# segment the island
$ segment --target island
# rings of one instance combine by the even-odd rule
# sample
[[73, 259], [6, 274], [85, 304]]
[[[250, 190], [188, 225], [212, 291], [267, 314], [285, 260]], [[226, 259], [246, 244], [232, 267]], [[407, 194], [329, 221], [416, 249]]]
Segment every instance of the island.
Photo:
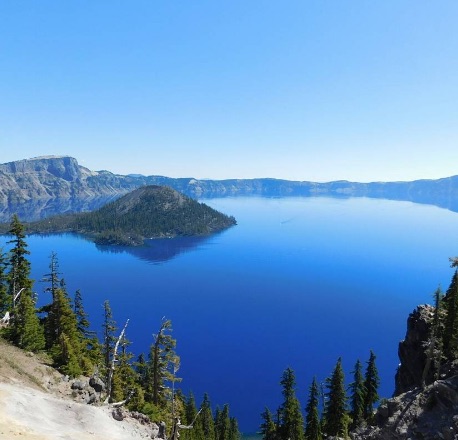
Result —
[[68, 214], [55, 216], [39, 221], [25, 223], [26, 233], [31, 234], [56, 233], [71, 232], [81, 234], [91, 238], [98, 244], [111, 244], [131, 246], [138, 246], [144, 244], [144, 239], [165, 238], [171, 238], [181, 236], [199, 236], [206, 235], [226, 229], [236, 224], [235, 218], [221, 213], [206, 205], [188, 197], [169, 187], [153, 185], [138, 188], [118, 199], [92, 212]]

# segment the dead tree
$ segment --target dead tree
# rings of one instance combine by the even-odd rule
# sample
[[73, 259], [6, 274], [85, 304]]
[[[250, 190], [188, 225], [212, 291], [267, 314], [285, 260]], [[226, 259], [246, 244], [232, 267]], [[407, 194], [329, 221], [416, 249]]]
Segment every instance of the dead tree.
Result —
[[[126, 329], [129, 322], [129, 318], [127, 320], [124, 327], [119, 336], [115, 345], [112, 359], [111, 364], [111, 366], [108, 373], [107, 388], [107, 396], [104, 402], [104, 404], [108, 404], [111, 396], [112, 388], [112, 383], [113, 377], [115, 370], [115, 364], [117, 361], [117, 353], [120, 342], [124, 336], [125, 332]], [[119, 403], [118, 406], [120, 406]]]

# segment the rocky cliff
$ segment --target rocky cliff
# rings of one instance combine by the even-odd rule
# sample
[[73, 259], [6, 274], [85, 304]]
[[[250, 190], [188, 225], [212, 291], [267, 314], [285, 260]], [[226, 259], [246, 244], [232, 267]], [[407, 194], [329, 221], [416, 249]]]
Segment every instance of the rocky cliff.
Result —
[[351, 436], [353, 440], [367, 440], [418, 439], [429, 440], [438, 439], [453, 440], [458, 439], [458, 361], [449, 362], [441, 366], [439, 376], [433, 365], [426, 378], [426, 385], [422, 387], [422, 377], [426, 361], [426, 348], [430, 333], [433, 316], [434, 308], [428, 305], [421, 305], [410, 314], [407, 323], [407, 331], [405, 339], [399, 344], [399, 351], [400, 363], [396, 376], [396, 396], [381, 403], [375, 415], [375, 424], [371, 426], [364, 426], [353, 432]]
[[410, 182], [384, 182], [362, 183], [339, 181], [324, 183], [291, 181], [275, 179], [242, 179], [216, 180], [199, 180], [191, 178], [170, 178], [161, 176], [119, 175], [106, 171], [92, 171], [78, 164], [75, 158], [67, 157], [45, 156], [0, 165], [0, 206], [17, 205], [29, 201], [60, 199], [80, 199], [96, 197], [109, 197], [118, 196], [144, 185], [164, 185], [169, 186], [193, 198], [234, 196], [240, 195], [283, 196], [323, 196], [346, 197], [369, 197], [411, 201], [419, 203], [427, 203], [458, 211], [458, 176], [435, 180], [421, 180]]

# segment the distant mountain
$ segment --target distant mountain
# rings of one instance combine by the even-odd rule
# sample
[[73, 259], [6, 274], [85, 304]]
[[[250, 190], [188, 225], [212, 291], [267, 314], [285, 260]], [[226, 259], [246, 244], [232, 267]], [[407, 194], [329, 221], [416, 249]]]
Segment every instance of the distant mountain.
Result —
[[408, 182], [383, 182], [361, 183], [345, 181], [337, 181], [325, 183], [290, 181], [270, 178], [258, 179], [201, 180], [191, 178], [172, 178], [160, 176], [145, 176], [136, 174], [126, 175], [114, 174], [108, 171], [92, 171], [79, 165], [75, 158], [49, 156], [0, 164], [0, 211], [8, 207], [24, 207], [25, 202], [36, 204], [41, 201], [45, 204], [50, 200], [76, 200], [98, 198], [117, 197], [144, 185], [166, 185], [194, 198], [202, 198], [255, 195], [268, 197], [299, 196], [366, 197], [408, 201], [432, 204], [458, 212], [458, 176], [434, 180], [419, 180]]
[[93, 237], [98, 244], [141, 245], [145, 239], [154, 238], [168, 238], [180, 236], [203, 236], [222, 230], [236, 224], [235, 219], [219, 212], [202, 203], [196, 201], [168, 187], [154, 186], [143, 186], [93, 212], [64, 215], [52, 217], [40, 221], [25, 224], [27, 233], [45, 233], [72, 232], [79, 233]]

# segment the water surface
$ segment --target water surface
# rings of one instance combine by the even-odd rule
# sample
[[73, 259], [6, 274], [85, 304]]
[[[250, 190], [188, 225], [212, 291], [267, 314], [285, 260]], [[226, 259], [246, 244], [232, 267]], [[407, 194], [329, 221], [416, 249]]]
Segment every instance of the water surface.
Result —
[[[181, 357], [182, 388], [186, 393], [191, 389], [199, 402], [204, 392], [208, 392], [213, 404], [228, 403], [243, 431], [256, 431], [260, 422], [259, 415], [267, 404], [274, 411], [281, 401], [279, 381], [283, 370], [289, 366], [296, 371], [299, 399], [305, 407], [309, 385], [314, 375], [322, 382], [331, 372], [338, 358], [342, 355], [347, 381], [356, 359], [368, 360], [370, 348], [375, 351], [382, 384], [380, 394], [388, 398], [394, 390], [394, 375], [397, 364], [397, 343], [404, 337], [407, 316], [418, 304], [428, 302], [440, 282], [446, 290], [452, 274], [447, 257], [458, 254], [458, 214], [432, 206], [373, 199], [291, 198], [273, 199], [250, 197], [206, 200], [212, 207], [236, 217], [239, 225], [212, 237], [154, 241], [149, 248], [119, 248], [100, 247], [77, 236], [69, 235], [28, 238], [34, 278], [38, 280], [47, 272], [51, 250], [56, 252], [70, 292], [81, 289], [93, 328], [101, 328], [103, 300], [109, 299], [119, 327], [130, 317], [128, 336], [136, 353], [146, 352], [163, 317], [172, 318], [178, 353]], [[43, 292], [44, 285], [37, 282], [34, 287], [40, 294], [40, 302], [49, 300]]]

